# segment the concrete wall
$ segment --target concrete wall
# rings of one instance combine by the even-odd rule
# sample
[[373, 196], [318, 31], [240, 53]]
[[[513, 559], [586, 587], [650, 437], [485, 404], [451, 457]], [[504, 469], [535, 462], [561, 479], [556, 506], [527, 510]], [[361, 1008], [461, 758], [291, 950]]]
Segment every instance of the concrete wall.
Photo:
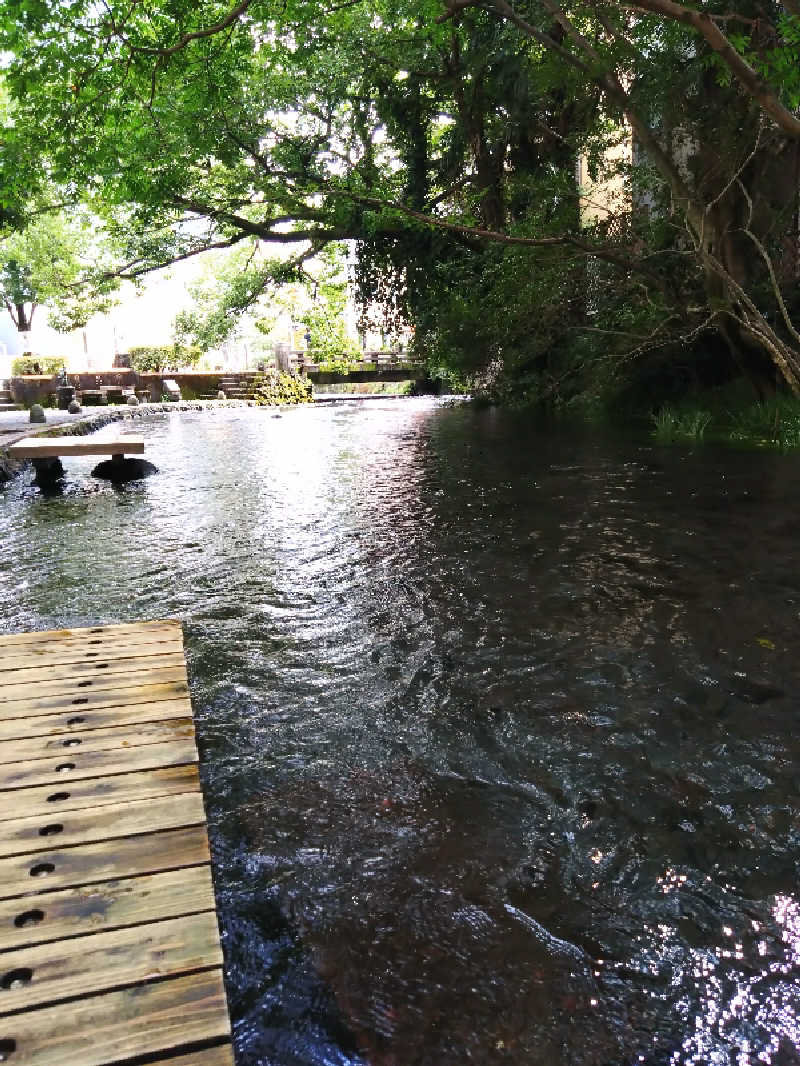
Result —
[[[179, 384], [184, 399], [194, 399], [210, 396], [215, 398], [223, 375], [219, 372], [153, 373], [138, 374], [131, 370], [121, 369], [97, 373], [93, 372], [72, 373], [68, 375], [69, 384], [75, 386], [78, 391], [106, 386], [118, 386], [140, 390], [147, 390], [151, 400], [159, 401], [164, 391], [163, 382], [165, 378], [174, 380]], [[9, 385], [14, 401], [27, 407], [34, 403], [51, 404], [57, 388], [56, 377], [47, 375], [11, 377]]]

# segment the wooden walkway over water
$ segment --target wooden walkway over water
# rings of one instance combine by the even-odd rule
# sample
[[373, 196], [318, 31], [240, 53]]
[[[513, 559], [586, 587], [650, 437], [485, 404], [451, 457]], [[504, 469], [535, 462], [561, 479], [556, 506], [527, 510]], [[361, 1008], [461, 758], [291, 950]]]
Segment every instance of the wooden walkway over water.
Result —
[[141, 1061], [176, 1066], [233, 1066], [209, 853], [180, 622], [159, 622], [0, 636], [0, 1061], [17, 1066], [103, 1066]]

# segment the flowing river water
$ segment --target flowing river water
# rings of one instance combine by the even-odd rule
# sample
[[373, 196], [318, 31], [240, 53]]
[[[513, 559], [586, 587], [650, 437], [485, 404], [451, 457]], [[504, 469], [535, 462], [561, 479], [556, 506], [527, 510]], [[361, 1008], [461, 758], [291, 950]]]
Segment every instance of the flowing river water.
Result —
[[409, 399], [275, 412], [244, 409], [167, 416], [141, 424], [159, 475], [119, 490], [90, 478], [92, 459], [70, 459], [62, 492], [43, 496], [24, 475], [0, 493], [0, 627], [5, 631], [170, 617], [184, 620], [238, 1066], [629, 1066], [797, 1065], [800, 1046], [800, 659], [796, 637], [800, 615], [800, 459], [769, 454], [659, 449], [643, 440], [544, 432], [527, 417]]

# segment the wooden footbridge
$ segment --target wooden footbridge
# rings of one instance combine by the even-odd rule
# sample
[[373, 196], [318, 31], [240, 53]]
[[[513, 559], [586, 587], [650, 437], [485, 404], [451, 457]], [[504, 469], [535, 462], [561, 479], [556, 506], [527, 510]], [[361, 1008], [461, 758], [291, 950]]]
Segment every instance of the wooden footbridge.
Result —
[[233, 1066], [208, 844], [180, 622], [162, 621], [0, 636], [0, 876], [0, 1061], [17, 1066], [107, 1066], [142, 1062], [175, 1066]]

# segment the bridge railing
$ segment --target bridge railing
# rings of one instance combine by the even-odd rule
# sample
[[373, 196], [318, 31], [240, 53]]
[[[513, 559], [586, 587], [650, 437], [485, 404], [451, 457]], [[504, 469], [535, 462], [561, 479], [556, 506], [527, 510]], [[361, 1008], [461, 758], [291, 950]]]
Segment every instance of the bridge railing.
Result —
[[[343, 357], [344, 362], [352, 363], [355, 368], [372, 365], [382, 369], [405, 364], [417, 365], [420, 360], [411, 358], [408, 353], [387, 350], [361, 352], [356, 356]], [[313, 350], [297, 351], [288, 352], [288, 362], [290, 369], [304, 371], [317, 369], [320, 365], [315, 358]]]

